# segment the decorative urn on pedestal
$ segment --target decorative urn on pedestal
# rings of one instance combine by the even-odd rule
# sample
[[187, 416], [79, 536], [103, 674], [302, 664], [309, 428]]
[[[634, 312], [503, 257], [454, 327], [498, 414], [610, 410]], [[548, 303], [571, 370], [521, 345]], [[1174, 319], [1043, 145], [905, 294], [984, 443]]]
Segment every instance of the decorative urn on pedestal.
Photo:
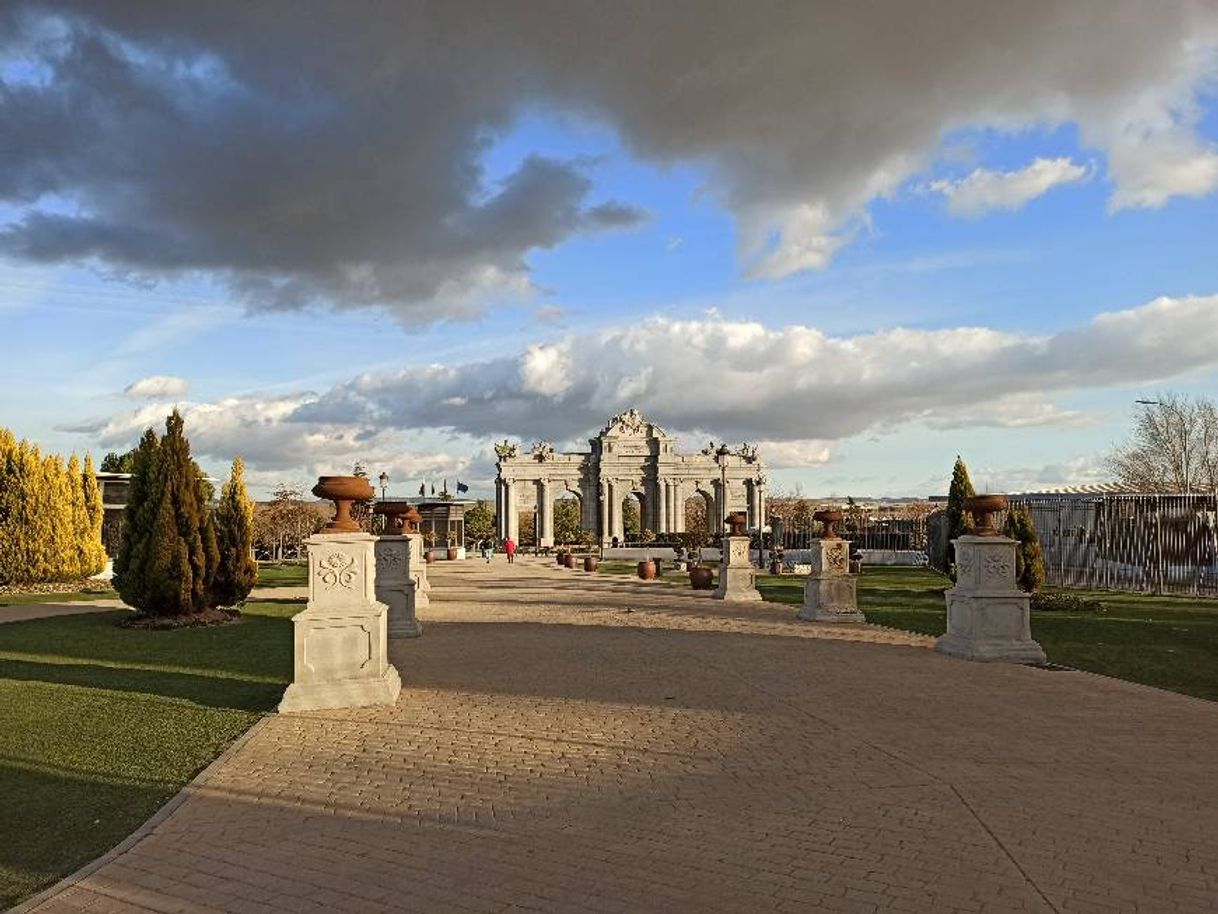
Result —
[[843, 519], [843, 512], [835, 507], [815, 511], [813, 518], [825, 526], [822, 536], [815, 541], [811, 553], [811, 571], [805, 582], [803, 605], [797, 615], [799, 619], [812, 622], [857, 623], [865, 621], [857, 606], [857, 575], [851, 573], [849, 557], [849, 542], [838, 535], [836, 527]]
[[728, 514], [724, 521], [730, 531], [722, 537], [719, 582], [713, 595], [715, 599], [735, 601], [761, 601], [761, 596], [755, 585], [756, 571], [750, 557], [750, 541], [746, 531], [748, 517], [746, 512], [739, 511]]
[[376, 537], [362, 531], [350, 515], [351, 502], [371, 499], [374, 491], [363, 477], [322, 476], [312, 492], [336, 503], [336, 517], [318, 534], [307, 539], [309, 599], [305, 609], [293, 617], [294, 647], [294, 674], [279, 706], [281, 712], [374, 705], [394, 704], [401, 690], [399, 673], [387, 660], [387, 605], [376, 598]]
[[970, 660], [1039, 663], [1045, 660], [1043, 649], [1031, 638], [1029, 595], [1019, 589], [1015, 581], [1017, 541], [1003, 536], [993, 527], [992, 516], [1008, 507], [1003, 495], [989, 494], [964, 499], [964, 509], [975, 517], [977, 524], [974, 531], [953, 541], [956, 558], [956, 585], [945, 592], [947, 615], [947, 633], [936, 641], [935, 649], [948, 655]]
[[389, 638], [418, 637], [422, 630], [417, 620], [416, 609], [420, 603], [426, 604], [426, 597], [420, 600], [421, 592], [418, 569], [422, 566], [419, 546], [420, 536], [409, 532], [412, 517], [418, 519], [420, 515], [408, 501], [380, 501], [374, 507], [373, 512], [385, 518], [384, 532], [376, 541], [376, 599], [388, 606], [387, 629]]

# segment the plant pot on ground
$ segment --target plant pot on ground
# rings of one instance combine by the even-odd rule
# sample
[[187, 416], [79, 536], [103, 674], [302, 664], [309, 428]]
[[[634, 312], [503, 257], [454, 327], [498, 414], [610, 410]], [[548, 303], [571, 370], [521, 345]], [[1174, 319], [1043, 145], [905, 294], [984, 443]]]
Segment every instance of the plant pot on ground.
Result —
[[698, 566], [691, 566], [688, 572], [692, 589], [699, 590], [708, 590], [712, 588], [713, 584], [713, 572], [709, 567], [697, 565]]
[[565, 558], [567, 554], [566, 550], [559, 549], [555, 555], [556, 561], [557, 566], [565, 566]]
[[596, 572], [598, 569], [599, 561], [597, 557], [590, 555], [584, 557], [583, 564], [583, 568], [585, 572]]
[[576, 566], [576, 558], [574, 554], [570, 553], [566, 553], [563, 558], [563, 566], [569, 569], [574, 569]]
[[456, 560], [458, 557], [458, 547], [454, 546], [448, 546], [446, 552], [446, 556], [448, 560]]
[[656, 569], [654, 563], [650, 560], [644, 560], [637, 563], [637, 575], [642, 580], [653, 580], [656, 576]]

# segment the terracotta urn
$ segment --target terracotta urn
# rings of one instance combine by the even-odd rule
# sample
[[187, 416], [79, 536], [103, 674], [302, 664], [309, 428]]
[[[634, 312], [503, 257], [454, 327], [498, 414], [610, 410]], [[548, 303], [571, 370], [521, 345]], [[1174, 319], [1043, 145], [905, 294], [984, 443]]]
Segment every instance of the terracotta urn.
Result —
[[429, 548], [424, 552], [424, 558], [425, 562], [429, 564], [436, 561], [435, 549]]
[[332, 500], [336, 508], [335, 517], [319, 531], [324, 534], [333, 533], [360, 532], [360, 526], [350, 515], [352, 502], [370, 500], [374, 494], [373, 488], [366, 478], [354, 476], [321, 476], [311, 492], [317, 497]]
[[839, 509], [823, 509], [813, 513], [813, 519], [824, 524], [825, 528], [822, 538], [827, 539], [840, 539], [835, 526], [843, 520], [843, 512]]
[[1008, 508], [1008, 502], [1005, 496], [1000, 494], [985, 494], [964, 498], [964, 509], [973, 516], [977, 523], [971, 535], [986, 537], [996, 537], [1002, 535], [993, 525], [992, 516]]
[[656, 575], [656, 569], [654, 563], [648, 559], [637, 563], [637, 575], [642, 580], [653, 580]]
[[451, 561], [458, 559], [458, 547], [454, 546], [448, 546], [446, 552], [446, 558]]
[[413, 505], [405, 501], [382, 501], [376, 503], [373, 509], [374, 513], [385, 516], [386, 520], [385, 533], [395, 535], [417, 532], [421, 516]]
[[728, 514], [724, 521], [729, 527], [729, 536], [745, 536], [748, 516], [746, 512], [739, 511]]
[[699, 590], [707, 590], [712, 589], [713, 583], [713, 572], [709, 567], [701, 566], [694, 566], [689, 569], [689, 576], [692, 589]]
[[769, 569], [771, 575], [781, 575], [783, 572], [783, 564], [776, 560], [770, 562]]
[[563, 557], [563, 566], [569, 569], [575, 569], [576, 559], [574, 554], [570, 553], [566, 553]]
[[599, 560], [595, 557], [590, 555], [584, 558], [583, 563], [583, 568], [585, 572], [596, 572], [598, 569]]

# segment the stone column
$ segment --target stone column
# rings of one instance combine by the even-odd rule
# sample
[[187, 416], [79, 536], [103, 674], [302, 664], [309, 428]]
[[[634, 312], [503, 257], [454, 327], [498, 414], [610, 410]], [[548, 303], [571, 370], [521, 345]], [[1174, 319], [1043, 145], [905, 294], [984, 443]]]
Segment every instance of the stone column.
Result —
[[554, 533], [553, 504], [551, 498], [551, 483], [547, 480], [539, 480], [537, 486], [538, 496], [537, 515], [539, 519], [538, 546], [549, 547], [554, 546]]
[[714, 599], [733, 601], [760, 601], [762, 598], [755, 585], [755, 569], [750, 559], [749, 536], [729, 534], [722, 537], [718, 587], [713, 593]]
[[515, 479], [505, 479], [504, 483], [505, 515], [506, 520], [505, 539], [508, 535], [519, 544], [519, 518]]
[[849, 573], [849, 541], [836, 537], [815, 539], [811, 554], [812, 570], [805, 582], [803, 606], [797, 614], [798, 618], [806, 621], [840, 623], [857, 623], [865, 621], [863, 614], [857, 609], [857, 576]]
[[759, 478], [756, 484], [758, 507], [758, 518], [757, 525], [759, 529], [765, 527], [767, 520], [767, 515], [765, 491], [765, 479]]
[[399, 672], [387, 660], [387, 606], [375, 599], [375, 537], [365, 533], [342, 532], [314, 535], [306, 540], [309, 569], [309, 597], [306, 609], [294, 616], [294, 677], [278, 707], [281, 713], [319, 709], [394, 704], [401, 690]]
[[607, 481], [602, 481], [599, 485], [599, 496], [600, 502], [599, 506], [600, 526], [599, 535], [603, 546], [609, 543], [611, 535], [610, 520], [610, 487]]
[[389, 638], [418, 637], [422, 630], [415, 613], [417, 602], [416, 597], [417, 583], [411, 572], [411, 543], [409, 535], [381, 535], [375, 545], [375, 598], [387, 606], [387, 632]]
[[657, 533], [663, 534], [669, 532], [668, 497], [668, 483], [662, 479], [658, 479], [656, 484], [657, 498]]
[[504, 539], [506, 535], [506, 518], [504, 508], [503, 487], [503, 483], [500, 478], [496, 478], [495, 483], [495, 491], [496, 505], [495, 509], [496, 521], [496, 537], [500, 540]]
[[945, 654], [970, 660], [1039, 663], [1046, 659], [1040, 645], [1031, 638], [1029, 595], [1020, 590], [1015, 583], [1015, 557], [1017, 541], [1006, 537], [965, 535], [953, 541], [955, 547], [957, 578], [956, 586], [946, 591], [947, 631], [935, 644], [935, 649]]

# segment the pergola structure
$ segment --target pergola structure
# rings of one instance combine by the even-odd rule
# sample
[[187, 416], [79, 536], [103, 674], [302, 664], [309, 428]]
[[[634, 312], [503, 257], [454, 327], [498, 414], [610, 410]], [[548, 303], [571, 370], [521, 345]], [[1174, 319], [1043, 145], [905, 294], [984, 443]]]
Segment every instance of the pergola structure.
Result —
[[756, 448], [745, 445], [735, 449], [712, 443], [697, 454], [678, 454], [674, 439], [634, 408], [614, 416], [595, 438], [590, 439], [589, 452], [557, 453], [549, 442], [536, 442], [526, 454], [507, 440], [497, 446], [496, 512], [498, 536], [518, 539], [520, 507], [536, 507], [538, 546], [554, 546], [553, 500], [569, 493], [579, 499], [581, 529], [595, 532], [603, 546], [624, 538], [622, 499], [632, 495], [639, 500], [641, 526], [661, 536], [685, 531], [685, 500], [696, 495], [705, 498], [712, 532], [731, 511], [747, 511], [749, 528], [758, 530], [765, 525], [765, 475]]

